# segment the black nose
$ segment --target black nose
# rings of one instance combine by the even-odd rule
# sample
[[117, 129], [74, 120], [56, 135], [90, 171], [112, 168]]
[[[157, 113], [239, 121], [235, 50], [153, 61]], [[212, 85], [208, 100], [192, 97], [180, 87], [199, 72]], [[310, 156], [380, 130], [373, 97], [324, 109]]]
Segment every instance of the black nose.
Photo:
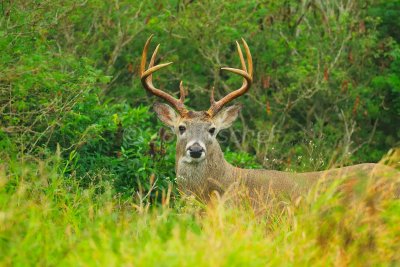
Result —
[[197, 143], [194, 144], [188, 148], [190, 155], [193, 158], [200, 158], [202, 154], [203, 150], [204, 151], [202, 147]]

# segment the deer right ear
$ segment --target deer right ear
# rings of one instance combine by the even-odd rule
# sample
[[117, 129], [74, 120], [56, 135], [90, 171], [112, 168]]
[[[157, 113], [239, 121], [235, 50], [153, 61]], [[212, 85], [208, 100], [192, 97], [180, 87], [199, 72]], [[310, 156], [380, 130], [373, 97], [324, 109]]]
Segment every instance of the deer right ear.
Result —
[[223, 108], [222, 110], [217, 113], [214, 119], [214, 123], [218, 126], [217, 127], [221, 129], [225, 129], [231, 126], [231, 124], [235, 121], [238, 116], [241, 106], [240, 104], [236, 104], [231, 106]]
[[153, 106], [154, 111], [157, 113], [158, 117], [162, 122], [168, 126], [173, 127], [174, 127], [178, 120], [179, 119], [179, 115], [175, 112], [173, 108], [172, 109], [169, 105], [160, 103], [155, 103]]

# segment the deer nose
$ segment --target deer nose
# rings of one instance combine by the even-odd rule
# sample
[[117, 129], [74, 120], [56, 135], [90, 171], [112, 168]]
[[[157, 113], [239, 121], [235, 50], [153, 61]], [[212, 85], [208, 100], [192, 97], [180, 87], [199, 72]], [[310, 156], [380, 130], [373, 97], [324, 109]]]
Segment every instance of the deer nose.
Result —
[[190, 156], [193, 158], [200, 158], [202, 154], [204, 151], [203, 147], [200, 144], [196, 143], [192, 145], [188, 148]]

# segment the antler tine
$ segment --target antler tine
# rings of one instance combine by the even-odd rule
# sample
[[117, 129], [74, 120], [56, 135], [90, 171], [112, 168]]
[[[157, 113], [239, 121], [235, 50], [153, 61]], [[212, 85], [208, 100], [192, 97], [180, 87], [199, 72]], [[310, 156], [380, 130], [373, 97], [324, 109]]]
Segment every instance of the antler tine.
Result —
[[236, 40], [237, 49], [240, 59], [242, 67], [243, 70], [247, 72], [247, 69], [244, 58], [243, 59], [243, 54], [239, 43]]
[[156, 47], [150, 60], [149, 66], [148, 67], [149, 69], [154, 66], [155, 58], [158, 52], [158, 50], [160, 46], [160, 45], [159, 43]]
[[183, 81], [180, 81], [180, 86], [179, 84], [180, 90], [180, 98], [179, 100], [183, 103], [184, 101], [186, 96], [185, 91], [183, 85]]
[[184, 102], [185, 96], [183, 86], [181, 81], [180, 86], [180, 99], [175, 98], [169, 94], [155, 87], [152, 82], [152, 74], [160, 69], [172, 64], [172, 62], [165, 63], [154, 66], [155, 59], [160, 45], [157, 46], [153, 53], [147, 70], [145, 70], [145, 64], [146, 66], [148, 48], [151, 41], [153, 35], [151, 35], [146, 42], [143, 50], [140, 67], [140, 72], [141, 80], [142, 84], [146, 90], [155, 95], [165, 100], [169, 103], [179, 112], [182, 117], [189, 111], [184, 107]]
[[214, 93], [215, 87], [213, 86], [211, 90], [210, 100], [211, 106], [214, 106], [216, 102], [214, 97]]
[[248, 58], [249, 69], [248, 74], [249, 72], [250, 77], [253, 77], [253, 64], [252, 57], [250, 51], [250, 50], [246, 41], [242, 38], [241, 38], [245, 48], [246, 54], [247, 60]]
[[239, 97], [247, 92], [251, 86], [253, 77], [253, 65], [250, 50], [245, 40], [242, 37], [242, 41], [245, 48], [247, 61], [248, 61], [248, 67], [246, 65], [241, 48], [238, 42], [236, 42], [238, 52], [242, 67], [242, 69], [224, 67], [220, 69], [228, 71], [239, 75], [243, 77], [243, 81], [242, 86], [238, 89], [230, 93], [218, 101], [216, 102], [214, 98], [214, 88], [212, 88], [210, 102], [211, 102], [211, 106], [207, 112], [211, 118], [220, 111], [224, 105]]

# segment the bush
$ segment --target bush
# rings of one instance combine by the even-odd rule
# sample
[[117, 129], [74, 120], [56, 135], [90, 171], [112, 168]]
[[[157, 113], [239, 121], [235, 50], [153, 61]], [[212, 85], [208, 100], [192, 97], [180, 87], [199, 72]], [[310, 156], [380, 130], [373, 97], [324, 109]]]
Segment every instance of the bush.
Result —
[[176, 61], [170, 68], [155, 75], [155, 83], [163, 89], [176, 88], [181, 78], [189, 89], [187, 104], [198, 109], [208, 108], [209, 88], [216, 85], [218, 98], [239, 86], [241, 78], [218, 71], [222, 64], [236, 67], [239, 63], [233, 40], [244, 37], [250, 45], [254, 59], [255, 71], [254, 85], [249, 93], [240, 100], [245, 105], [240, 119], [224, 145], [229, 160], [239, 166], [275, 169], [310, 170], [325, 169], [330, 166], [373, 161], [377, 161], [392, 147], [399, 146], [400, 134], [398, 127], [392, 127], [400, 114], [399, 79], [399, 48], [394, 19], [397, 13], [398, 1], [380, 2], [364, 5], [362, 1], [343, 7], [313, 2], [279, 1], [272, 3], [239, 0], [235, 1], [160, 1], [155, 4], [151, 2], [61, 1], [43, 2], [31, 1], [2, 3], [3, 16], [0, 22], [0, 144], [2, 160], [29, 155], [43, 159], [59, 150], [68, 167], [63, 171], [86, 186], [97, 181], [98, 174], [105, 172], [117, 191], [132, 195], [140, 186], [144, 190], [151, 188], [150, 180], [158, 181], [156, 187], [165, 190], [174, 177], [173, 157], [174, 149], [169, 132], [161, 129], [148, 107], [153, 99], [142, 88], [137, 74], [142, 46], [151, 32], [156, 34], [155, 41], [163, 44], [158, 61]]

